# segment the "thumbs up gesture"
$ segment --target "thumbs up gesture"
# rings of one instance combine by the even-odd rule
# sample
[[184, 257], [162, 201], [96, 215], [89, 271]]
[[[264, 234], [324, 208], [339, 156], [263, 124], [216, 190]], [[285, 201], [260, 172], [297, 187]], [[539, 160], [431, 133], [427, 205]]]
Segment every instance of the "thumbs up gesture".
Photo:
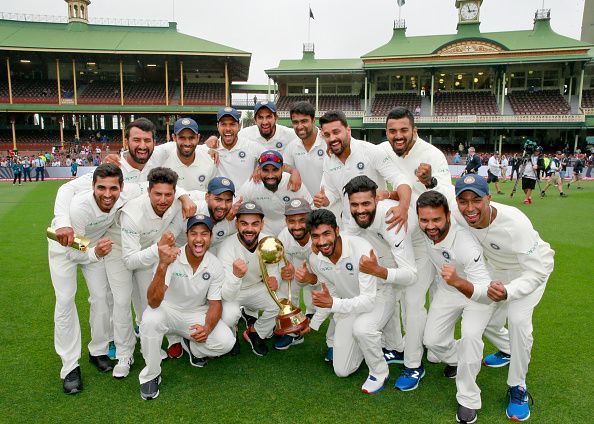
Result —
[[295, 274], [295, 269], [292, 263], [289, 262], [289, 263], [281, 268], [281, 278], [286, 281], [292, 280], [294, 278]]
[[378, 264], [378, 260], [373, 249], [371, 249], [369, 255], [362, 255], [359, 262], [359, 271], [363, 273], [385, 279], [381, 272], [383, 268]]
[[313, 273], [309, 272], [306, 265], [306, 261], [304, 260], [301, 267], [295, 269], [294, 276], [297, 281], [302, 284], [317, 284], [317, 276]]
[[314, 205], [317, 208], [326, 207], [330, 205], [330, 202], [325, 193], [325, 190], [323, 185], [322, 185], [319, 192], [315, 195], [313, 199]]
[[333, 304], [333, 299], [324, 281], [322, 284], [321, 291], [312, 291], [312, 302], [316, 307], [325, 308], [331, 308]]

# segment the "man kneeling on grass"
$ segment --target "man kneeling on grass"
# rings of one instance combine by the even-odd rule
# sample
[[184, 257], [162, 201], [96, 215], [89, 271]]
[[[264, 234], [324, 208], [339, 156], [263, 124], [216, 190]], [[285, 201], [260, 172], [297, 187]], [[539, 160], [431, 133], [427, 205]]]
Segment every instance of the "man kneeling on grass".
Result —
[[188, 354], [191, 364], [196, 367], [204, 367], [207, 363], [207, 357], [217, 357], [229, 352], [235, 343], [235, 338], [229, 327], [220, 321], [222, 311], [221, 288], [225, 275], [222, 265], [214, 255], [207, 251], [211, 241], [213, 222], [209, 216], [198, 215], [189, 219], [187, 223], [187, 244], [180, 249], [172, 245], [159, 245], [159, 263], [147, 294], [149, 307], [144, 312], [140, 326], [140, 335], [142, 350], [146, 365], [139, 376], [141, 397], [146, 400], [153, 399], [159, 395], [159, 385], [161, 381], [161, 361], [160, 350], [164, 334], [174, 333], [182, 337], [182, 346]]

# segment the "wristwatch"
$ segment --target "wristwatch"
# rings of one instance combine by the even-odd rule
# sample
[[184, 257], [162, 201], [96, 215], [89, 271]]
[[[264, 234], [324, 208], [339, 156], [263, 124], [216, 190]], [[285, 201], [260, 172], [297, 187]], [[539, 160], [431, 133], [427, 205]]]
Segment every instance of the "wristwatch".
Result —
[[431, 178], [431, 183], [428, 185], [426, 185], [427, 190], [428, 189], [432, 189], [436, 187], [438, 183], [437, 179], [434, 177]]

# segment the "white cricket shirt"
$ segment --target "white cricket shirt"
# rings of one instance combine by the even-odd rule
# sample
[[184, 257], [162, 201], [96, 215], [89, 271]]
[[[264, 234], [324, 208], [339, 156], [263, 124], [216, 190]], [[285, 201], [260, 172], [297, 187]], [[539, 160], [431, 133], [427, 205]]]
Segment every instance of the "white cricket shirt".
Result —
[[317, 128], [317, 136], [310, 150], [306, 150], [303, 143], [300, 139], [288, 145], [283, 154], [284, 162], [289, 165], [296, 168], [299, 172], [301, 176], [303, 184], [304, 184], [313, 198], [320, 190], [321, 181], [323, 172], [324, 160], [327, 148], [325, 140], [321, 137], [321, 131]]
[[209, 149], [204, 145], [200, 145], [196, 146], [194, 162], [188, 166], [181, 162], [178, 156], [176, 143], [167, 143], [162, 146], [169, 150], [169, 154], [162, 166], [170, 168], [178, 174], [178, 181], [177, 186], [181, 187], [188, 191], [193, 190], [197, 190], [206, 191], [208, 183], [216, 174], [217, 169], [212, 159], [209, 154]]
[[293, 129], [277, 124], [275, 126], [275, 132], [273, 137], [268, 140], [261, 136], [257, 125], [253, 125], [249, 127], [246, 127], [239, 131], [239, 137], [244, 137], [260, 145], [263, 150], [275, 150], [280, 152], [284, 155], [285, 148], [291, 143], [300, 141], [299, 140]]
[[216, 175], [228, 178], [233, 182], [236, 188], [240, 187], [249, 180], [253, 173], [260, 155], [264, 150], [260, 145], [244, 137], [239, 136], [236, 144], [229, 150], [223, 146], [219, 138], [217, 151], [219, 155], [219, 163], [216, 171]]

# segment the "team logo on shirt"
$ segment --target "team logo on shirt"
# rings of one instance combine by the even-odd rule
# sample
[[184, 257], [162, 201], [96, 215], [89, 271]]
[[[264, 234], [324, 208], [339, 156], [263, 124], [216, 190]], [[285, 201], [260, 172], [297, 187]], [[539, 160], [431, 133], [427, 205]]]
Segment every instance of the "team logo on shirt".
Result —
[[217, 232], [217, 236], [220, 237], [221, 237], [226, 233], [222, 230], [221, 230]]
[[449, 260], [451, 257], [449, 253], [450, 252], [444, 251], [443, 250], [442, 255], [446, 260]]
[[324, 154], [324, 153], [323, 149], [319, 149], [317, 152], [318, 156], [322, 157]]
[[243, 151], [239, 151], [238, 156], [243, 159], [244, 158], [246, 157], [246, 153]]
[[205, 175], [201, 175], [198, 177], [198, 181], [200, 182], [204, 182], [205, 180]]
[[358, 164], [356, 165], [359, 170], [365, 169], [364, 168], [364, 163], [362, 162], [358, 162], [360, 163], [356, 163]]
[[202, 278], [205, 280], [209, 280], [211, 277], [210, 273], [206, 272], [205, 271], [202, 275]]
[[352, 271], [353, 270], [353, 266], [352, 263], [348, 262], [345, 266], [348, 271]]
[[276, 145], [277, 148], [282, 148], [283, 144], [282, 146], [282, 142], [277, 142]]
[[284, 202], [286, 203], [290, 201], [290, 197], [288, 196], [284, 196], [283, 199]]
[[500, 248], [497, 244], [493, 243], [490, 243], [490, 245], [493, 249], [498, 250], [500, 250]]

